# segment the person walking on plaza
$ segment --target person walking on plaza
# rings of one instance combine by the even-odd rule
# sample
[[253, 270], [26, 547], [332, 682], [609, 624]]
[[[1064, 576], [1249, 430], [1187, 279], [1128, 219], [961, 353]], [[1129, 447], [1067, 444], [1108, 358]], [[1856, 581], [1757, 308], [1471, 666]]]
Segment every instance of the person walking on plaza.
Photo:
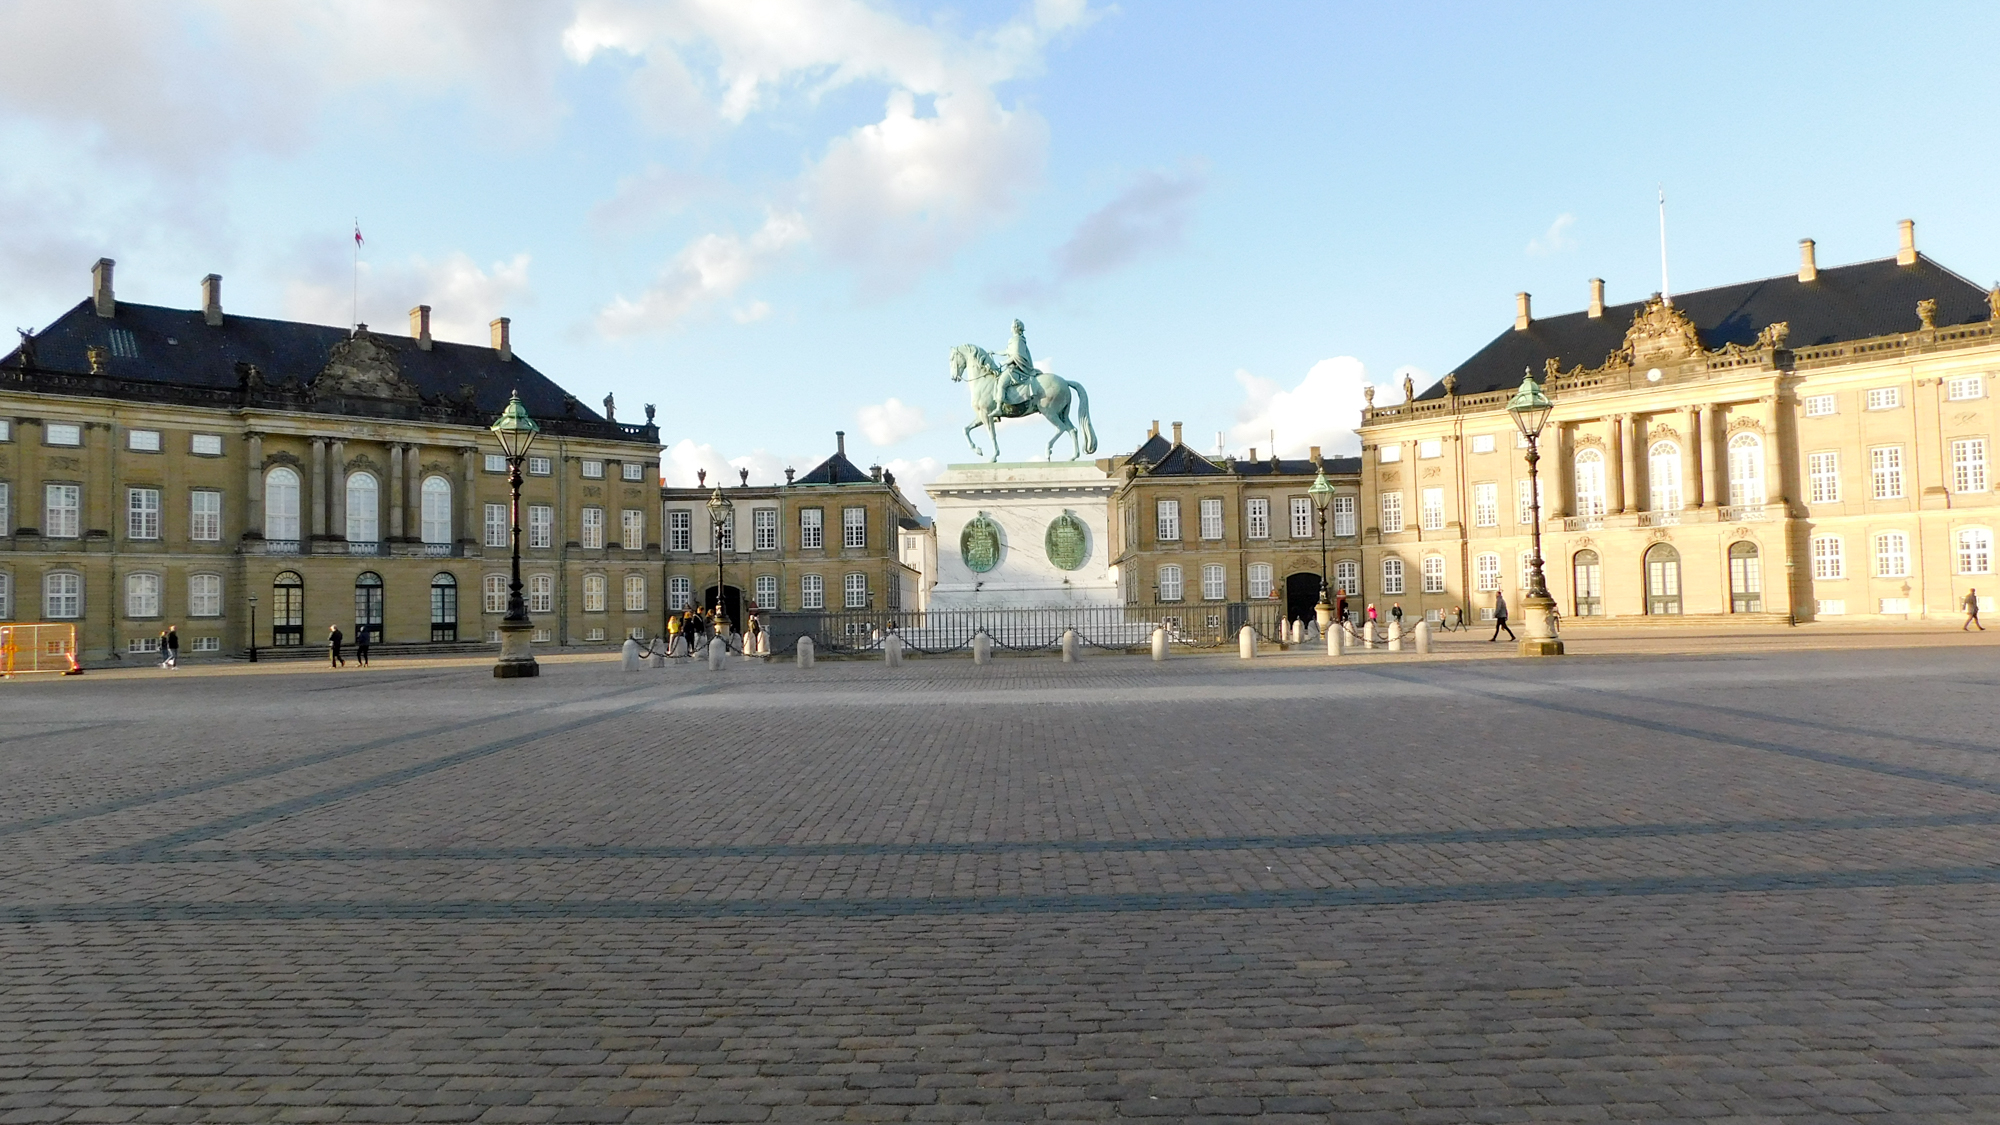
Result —
[[677, 646], [679, 645], [682, 627], [680, 615], [676, 613], [669, 616], [667, 623], [667, 655], [672, 656], [678, 655]]
[[167, 633], [163, 630], [156, 639], [156, 646], [159, 656], [159, 660], [157, 666], [163, 669], [169, 667], [168, 658]]
[[369, 654], [373, 629], [368, 625], [357, 626], [355, 641], [355, 653], [358, 666], [365, 666], [369, 665]]
[[1496, 642], [1501, 632], [1505, 631], [1510, 640], [1516, 639], [1508, 623], [1509, 613], [1503, 592], [1496, 592], [1495, 609], [1495, 621], [1496, 625], [1494, 635], [1489, 639], [1489, 643]]
[[1348, 608], [1347, 595], [1344, 589], [1336, 592], [1334, 603], [1334, 619], [1344, 628], [1348, 625]]
[[342, 654], [343, 634], [336, 625], [329, 625], [328, 647], [330, 667], [339, 668], [345, 666], [345, 661]]
[[180, 645], [176, 627], [171, 625], [167, 629], [162, 639], [163, 661], [163, 667], [176, 670]]
[[1399, 627], [1404, 617], [1404, 611], [1399, 602], [1392, 603], [1391, 616], [1392, 619]]
[[1979, 619], [1979, 600], [1976, 589], [1971, 589], [1964, 600], [1964, 609], [1967, 616], [1966, 621], [1962, 626], [1962, 632], [1975, 627], [1981, 631], [1985, 630]]

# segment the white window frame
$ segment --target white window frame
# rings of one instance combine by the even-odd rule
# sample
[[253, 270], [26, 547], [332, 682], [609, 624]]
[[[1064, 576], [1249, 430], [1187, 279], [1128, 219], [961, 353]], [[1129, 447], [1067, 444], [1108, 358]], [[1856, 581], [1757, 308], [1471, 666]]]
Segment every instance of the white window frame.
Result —
[[823, 550], [824, 534], [824, 510], [820, 508], [802, 508], [800, 514], [801, 550]]
[[1948, 401], [1963, 401], [1984, 398], [1984, 377], [1976, 375], [1953, 378], [1946, 380], [1946, 397]]
[[302, 476], [297, 470], [289, 466], [279, 465], [267, 470], [264, 480], [264, 533], [267, 540], [298, 541], [302, 538], [301, 512]]
[[643, 509], [621, 509], [621, 547], [626, 550], [644, 550], [645, 514]]
[[1442, 439], [1420, 439], [1417, 444], [1418, 448], [1417, 453], [1418, 459], [1436, 459], [1442, 457]]
[[1865, 409], [1869, 411], [1882, 411], [1900, 408], [1900, 386], [1871, 388], [1866, 391], [1865, 402]]
[[163, 448], [161, 431], [149, 429], [129, 429], [127, 433], [127, 450], [132, 452], [159, 453]]
[[1663, 440], [1651, 443], [1648, 448], [1647, 479], [1649, 490], [1649, 510], [1655, 512], [1678, 512], [1684, 510], [1686, 498], [1682, 489], [1682, 451], [1677, 442]]
[[546, 456], [528, 456], [526, 460], [526, 471], [528, 475], [539, 476], [552, 476], [552, 460]]
[[1904, 498], [1903, 449], [1900, 445], [1873, 446], [1869, 449], [1871, 472], [1871, 497], [1876, 500], [1894, 500]]
[[605, 511], [601, 506], [588, 505], [581, 508], [580, 535], [580, 544], [583, 549], [602, 549], [605, 545]]
[[667, 509], [668, 537], [668, 551], [673, 552], [691, 553], [693, 547], [692, 533], [693, 525], [692, 512], [685, 509]]
[[1402, 448], [1400, 443], [1388, 443], [1377, 447], [1377, 464], [1384, 464], [1399, 463], [1402, 459]]
[[1339, 560], [1334, 565], [1334, 585], [1337, 592], [1346, 594], [1351, 597], [1358, 596], [1360, 592], [1360, 563], [1354, 560]]
[[842, 508], [843, 549], [864, 549], [867, 545], [867, 509], [863, 507], [848, 506]]
[[76, 539], [81, 537], [82, 485], [59, 482], [45, 482], [45, 511], [42, 530], [43, 537], [61, 539]]
[[868, 609], [868, 587], [867, 574], [860, 572], [850, 572], [843, 576], [843, 604], [845, 609]]
[[608, 598], [608, 587], [607, 576], [600, 574], [587, 574], [583, 576], [582, 589], [583, 613], [606, 613]]
[[15, 530], [11, 507], [11, 483], [4, 481], [0, 481], [0, 538], [13, 537]]
[[688, 609], [693, 603], [693, 580], [687, 575], [674, 575], [669, 578], [668, 585], [669, 611], [678, 612]]
[[219, 542], [222, 537], [222, 492], [216, 489], [196, 488], [189, 491], [190, 520], [188, 537], [191, 541], [204, 542]]
[[1496, 481], [1474, 482], [1473, 489], [1473, 510], [1475, 527], [1489, 528], [1498, 526], [1498, 486]]
[[778, 546], [778, 512], [777, 508], [764, 507], [752, 509], [753, 527], [753, 551], [775, 551]]
[[1402, 596], [1405, 591], [1405, 580], [1406, 570], [1404, 562], [1401, 558], [1393, 555], [1382, 558], [1382, 594]]
[[555, 581], [553, 574], [539, 573], [528, 576], [525, 591], [528, 611], [533, 614], [543, 614], [554, 613]]
[[1182, 569], [1179, 565], [1167, 564], [1159, 567], [1157, 573], [1158, 600], [1163, 603], [1176, 603], [1183, 600], [1184, 590]]
[[1474, 556], [1475, 591], [1480, 592], [1492, 592], [1500, 590], [1502, 582], [1501, 567], [1501, 556], [1495, 552], [1487, 552]]
[[1745, 432], [1729, 439], [1726, 452], [1727, 462], [1729, 507], [1762, 507], [1766, 498], [1763, 441], [1755, 434]]
[[440, 474], [431, 474], [424, 477], [419, 485], [419, 534], [421, 542], [432, 545], [446, 545], [453, 542], [453, 489], [450, 479]]
[[765, 611], [779, 611], [780, 581], [777, 575], [769, 574], [756, 575], [753, 584], [753, 596], [759, 609]]
[[1292, 538], [1297, 539], [1309, 539], [1315, 537], [1314, 512], [1310, 497], [1291, 497], [1288, 501]]
[[1421, 561], [1422, 589], [1424, 593], [1431, 594], [1444, 593], [1446, 588], [1446, 562], [1442, 555], [1427, 555]]
[[1907, 578], [1910, 574], [1909, 567], [1908, 536], [1899, 530], [1877, 533], [1874, 538], [1875, 558], [1875, 578]]
[[1839, 502], [1841, 498], [1841, 488], [1838, 451], [1816, 451], [1808, 454], [1809, 502], [1814, 504]]
[[825, 608], [824, 597], [824, 577], [817, 574], [801, 575], [801, 608], [805, 610], [821, 610]]
[[1577, 517], [1587, 519], [1603, 518], [1608, 512], [1607, 468], [1604, 454], [1595, 448], [1578, 451], [1573, 462], [1574, 491]]
[[1156, 539], [1161, 542], [1178, 542], [1181, 538], [1180, 503], [1179, 499], [1159, 499], [1156, 505]]
[[526, 531], [527, 547], [537, 549], [548, 549], [552, 547], [554, 534], [554, 510], [551, 505], [531, 504], [528, 508], [528, 517]]
[[1471, 453], [1478, 454], [1491, 453], [1496, 451], [1496, 440], [1494, 434], [1482, 434], [1471, 437]]
[[624, 481], [633, 482], [644, 482], [644, 464], [639, 462], [627, 461], [621, 463], [621, 476]]
[[192, 618], [213, 618], [223, 616], [223, 579], [221, 575], [212, 573], [195, 573], [188, 576], [188, 616]]
[[61, 447], [80, 447], [82, 443], [82, 425], [74, 423], [44, 423], [44, 444], [48, 446]]
[[1804, 413], [1806, 417], [1822, 417], [1837, 414], [1837, 397], [1832, 394], [1807, 395], [1804, 399]]
[[509, 576], [500, 574], [488, 574], [483, 577], [482, 582], [483, 612], [487, 614], [504, 614], [507, 608]]
[[1422, 489], [1420, 496], [1420, 528], [1426, 531], [1442, 531], [1445, 523], [1444, 489], [1440, 487]]
[[504, 503], [486, 503], [484, 506], [483, 541], [485, 547], [508, 548], [511, 544], [510, 506]]
[[1984, 575], [1992, 573], [1993, 535], [1990, 529], [1983, 527], [1964, 527], [1956, 530], [1953, 539], [1954, 555], [1957, 566], [1956, 573], [1963, 575]]
[[580, 472], [583, 479], [604, 479], [604, 461], [595, 459], [585, 459], [580, 461]]
[[1267, 563], [1253, 563], [1248, 566], [1248, 597], [1253, 600], [1271, 599], [1274, 589], [1273, 566]]
[[1336, 495], [1332, 501], [1333, 523], [1333, 533], [1335, 537], [1351, 538], [1357, 534], [1357, 523], [1358, 497], [1351, 495]]
[[381, 482], [374, 474], [365, 470], [358, 470], [347, 474], [344, 484], [346, 503], [346, 520], [345, 535], [349, 543], [375, 543], [380, 541], [380, 516]]
[[136, 572], [127, 575], [125, 615], [128, 619], [152, 619], [162, 617], [162, 577], [156, 572]]
[[161, 490], [153, 487], [131, 487], [127, 490], [127, 538], [131, 540], [158, 540], [162, 538]]
[[1198, 505], [1200, 533], [1201, 540], [1221, 540], [1223, 536], [1223, 500], [1219, 498], [1201, 498]]
[[508, 469], [507, 460], [504, 454], [496, 453], [485, 453], [483, 457], [483, 467], [485, 472], [492, 473], [506, 473]]
[[1382, 534], [1393, 534], [1402, 532], [1404, 527], [1403, 508], [1403, 497], [1401, 492], [1386, 492], [1380, 495], [1380, 530]]
[[1821, 535], [1811, 538], [1811, 548], [1813, 576], [1816, 581], [1836, 581], [1845, 579], [1844, 544], [1842, 537], [1835, 535]]
[[1201, 569], [1202, 596], [1204, 601], [1223, 601], [1226, 596], [1226, 571], [1223, 566], [1215, 564], [1204, 564]]
[[1249, 498], [1246, 502], [1246, 537], [1255, 540], [1270, 539], [1270, 505], [1269, 498]]
[[1988, 472], [1987, 443], [1984, 438], [1952, 439], [1950, 445], [1953, 468], [1953, 491], [1957, 493], [1982, 493], [1988, 491]]
[[81, 619], [83, 615], [83, 579], [81, 574], [73, 571], [54, 571], [43, 576], [43, 616], [49, 620], [72, 620]]

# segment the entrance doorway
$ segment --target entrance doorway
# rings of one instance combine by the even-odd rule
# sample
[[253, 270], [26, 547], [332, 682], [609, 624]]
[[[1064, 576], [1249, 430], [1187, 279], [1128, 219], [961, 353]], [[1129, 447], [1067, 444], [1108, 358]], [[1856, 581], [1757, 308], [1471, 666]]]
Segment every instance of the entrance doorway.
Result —
[[[743, 622], [743, 601], [741, 589], [734, 586], [723, 586], [722, 611], [728, 620], [733, 631], [741, 633]], [[716, 603], [716, 586], [705, 587], [701, 604], [705, 608], [712, 608]]]
[[1754, 543], [1739, 542], [1731, 545], [1728, 554], [1732, 613], [1762, 613], [1761, 596], [1761, 562], [1758, 549]]
[[457, 598], [458, 592], [455, 577], [448, 573], [438, 573], [431, 583], [431, 641], [435, 643], [451, 643], [457, 641]]
[[1317, 573], [1302, 572], [1289, 575], [1285, 581], [1286, 620], [1313, 620], [1320, 595], [1321, 580]]
[[275, 576], [272, 593], [272, 647], [289, 647], [303, 645], [303, 579], [297, 572], [285, 571]]
[[1573, 558], [1573, 590], [1574, 594], [1573, 617], [1602, 616], [1602, 567], [1599, 555], [1593, 549], [1577, 551]]
[[360, 642], [363, 632], [367, 631], [370, 643], [381, 643], [382, 636], [384, 596], [382, 578], [374, 572], [364, 572], [356, 578], [354, 591], [355, 621], [354, 639], [356, 643]]
[[1677, 550], [1668, 544], [1659, 543], [1648, 549], [1644, 556], [1647, 596], [1647, 614], [1652, 615], [1678, 615], [1682, 612], [1680, 562]]

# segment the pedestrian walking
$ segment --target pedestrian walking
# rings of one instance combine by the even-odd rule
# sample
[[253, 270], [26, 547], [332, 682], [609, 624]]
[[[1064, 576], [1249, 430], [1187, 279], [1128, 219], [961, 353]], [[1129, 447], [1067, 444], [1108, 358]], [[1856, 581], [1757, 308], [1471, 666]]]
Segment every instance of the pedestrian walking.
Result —
[[1344, 629], [1348, 623], [1348, 605], [1347, 596], [1344, 589], [1336, 593], [1334, 606], [1336, 619]]
[[1368, 643], [1372, 645], [1376, 636], [1376, 632], [1379, 616], [1377, 608], [1372, 602], [1366, 605], [1364, 617], [1365, 623], [1365, 637]]
[[168, 659], [167, 634], [164, 630], [156, 637], [156, 648], [159, 654], [159, 660], [156, 666], [163, 669], [169, 667]]
[[357, 626], [355, 641], [355, 653], [358, 666], [365, 666], [369, 665], [369, 656], [373, 627], [366, 625]]
[[338, 629], [337, 625], [329, 625], [328, 647], [330, 667], [338, 668], [346, 666], [342, 653], [342, 647], [344, 639], [342, 631]]
[[1399, 602], [1392, 603], [1391, 616], [1393, 620], [1399, 627], [1404, 617], [1404, 612]]
[[1966, 621], [1962, 626], [1962, 632], [1975, 627], [1984, 632], [1984, 628], [1979, 619], [1979, 600], [1976, 589], [1971, 589], [1964, 600], [1964, 609], [1967, 616]]
[[176, 627], [170, 625], [165, 632], [162, 643], [162, 647], [164, 654], [163, 666], [169, 669], [176, 669], [180, 644]]
[[1501, 632], [1505, 631], [1510, 640], [1516, 639], [1508, 623], [1509, 613], [1503, 592], [1496, 592], [1495, 611], [1495, 619], [1496, 627], [1493, 636], [1489, 639], [1489, 643], [1496, 642]]

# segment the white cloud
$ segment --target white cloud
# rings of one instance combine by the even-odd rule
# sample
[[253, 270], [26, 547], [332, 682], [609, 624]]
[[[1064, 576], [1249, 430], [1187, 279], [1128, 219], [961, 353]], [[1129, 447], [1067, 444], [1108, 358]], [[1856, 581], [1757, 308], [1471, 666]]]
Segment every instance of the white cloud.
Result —
[[[598, 314], [597, 322], [601, 332], [614, 336], [669, 327], [712, 302], [730, 298], [770, 261], [806, 238], [806, 229], [798, 214], [770, 214], [761, 228], [747, 240], [733, 235], [703, 234], [681, 250], [649, 289], [634, 300], [619, 296]], [[763, 312], [748, 319], [761, 319]]]
[[1532, 256], [1547, 256], [1574, 249], [1579, 245], [1572, 232], [1578, 220], [1574, 214], [1565, 212], [1557, 217], [1543, 234], [1533, 239], [1527, 244], [1526, 253]]
[[932, 456], [915, 459], [897, 458], [883, 464], [886, 472], [894, 474], [898, 490], [925, 514], [935, 515], [935, 505], [923, 486], [942, 474], [945, 464]]
[[[359, 320], [375, 330], [398, 335], [408, 331], [408, 309], [420, 304], [432, 305], [432, 334], [440, 339], [466, 343], [485, 343], [490, 339], [489, 323], [494, 318], [514, 315], [535, 299], [529, 281], [530, 256], [524, 252], [483, 269], [464, 252], [455, 252], [436, 262], [416, 255], [406, 261], [378, 264], [364, 260], [360, 265]], [[286, 282], [284, 309], [286, 317], [325, 324], [346, 325], [354, 313], [352, 264], [326, 254], [307, 262], [305, 279]]]
[[712, 444], [698, 443], [691, 438], [681, 440], [666, 451], [663, 458], [662, 475], [666, 486], [691, 488], [703, 483], [699, 471], [707, 470], [706, 487], [733, 486], [740, 482], [739, 469], [750, 469], [749, 483], [757, 486], [783, 483], [783, 471], [789, 465], [802, 472], [817, 464], [817, 459], [806, 465], [796, 465], [761, 448], [734, 458], [727, 457]]
[[655, 164], [638, 174], [621, 178], [615, 186], [612, 196], [591, 209], [592, 226], [605, 233], [624, 234], [646, 229], [662, 218], [678, 213], [696, 199], [718, 190], [719, 184], [705, 176]]
[[865, 406], [856, 411], [862, 433], [876, 446], [890, 446], [927, 429], [929, 424], [921, 407], [906, 404], [896, 397], [891, 397], [882, 403]]
[[[1235, 424], [1228, 433], [1231, 447], [1239, 452], [1256, 446], [1262, 456], [1304, 457], [1310, 446], [1319, 445], [1327, 455], [1359, 452], [1359, 438], [1355, 433], [1365, 401], [1363, 388], [1370, 385], [1364, 365], [1356, 358], [1343, 356], [1318, 361], [1295, 388], [1285, 389], [1276, 382], [1239, 369], [1234, 375], [1246, 394]], [[1400, 401], [1401, 391], [1378, 385], [1377, 400], [1383, 403]], [[1420, 389], [1429, 377], [1415, 368], [1399, 368], [1397, 375], [1409, 374]], [[1273, 430], [1276, 436], [1276, 449], [1271, 448]]]

